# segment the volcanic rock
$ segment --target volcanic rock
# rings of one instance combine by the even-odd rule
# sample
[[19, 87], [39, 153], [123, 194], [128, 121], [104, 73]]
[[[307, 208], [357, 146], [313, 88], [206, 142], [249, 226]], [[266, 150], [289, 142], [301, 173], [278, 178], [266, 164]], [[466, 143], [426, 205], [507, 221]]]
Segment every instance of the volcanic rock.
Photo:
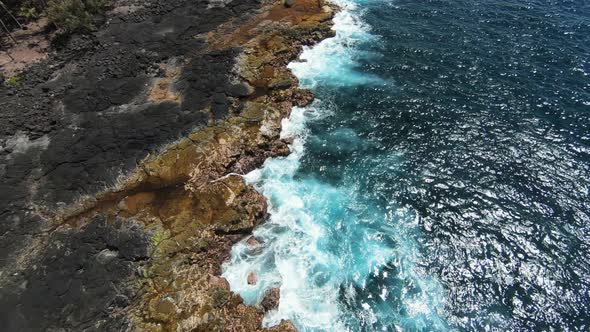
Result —
[[250, 236], [246, 241], [247, 244], [250, 249], [254, 249], [258, 248], [261, 244], [261, 243], [256, 237], [252, 236]]
[[[331, 35], [330, 16], [316, 0], [289, 1], [297, 10], [286, 9], [282, 2], [241, 0], [204, 2], [184, 0], [133, 2], [134, 10], [110, 10], [105, 24], [93, 33], [65, 38], [48, 59], [27, 69], [16, 85], [0, 85], [0, 104], [3, 112], [0, 118], [0, 196], [0, 320], [7, 331], [51, 330], [155, 331], [260, 331], [264, 313], [260, 308], [245, 305], [240, 297], [230, 292], [228, 282], [220, 277], [222, 264], [229, 257], [232, 245], [266, 219], [266, 199], [239, 176], [261, 166], [266, 158], [289, 153], [286, 141], [280, 141], [281, 121], [289, 115], [293, 105], [305, 105], [312, 100], [311, 92], [297, 88], [297, 80], [286, 67], [306, 45]], [[284, 322], [270, 331], [295, 331], [291, 322]], [[115, 6], [132, 5], [125, 0]], [[247, 282], [257, 282], [255, 273]]]
[[274, 287], [276, 288], [271, 288], [267, 290], [266, 291], [263, 300], [261, 301], [261, 305], [264, 310], [268, 312], [277, 308], [278, 308], [279, 303], [280, 299], [280, 288]]
[[250, 272], [247, 277], [247, 283], [250, 285], [255, 285], [257, 283], [258, 279], [257, 274], [254, 272]]
[[254, 88], [247, 83], [246, 82], [242, 82], [240, 83], [234, 84], [229, 87], [228, 92], [231, 96], [236, 97], [245, 97], [250, 95], [254, 92]]

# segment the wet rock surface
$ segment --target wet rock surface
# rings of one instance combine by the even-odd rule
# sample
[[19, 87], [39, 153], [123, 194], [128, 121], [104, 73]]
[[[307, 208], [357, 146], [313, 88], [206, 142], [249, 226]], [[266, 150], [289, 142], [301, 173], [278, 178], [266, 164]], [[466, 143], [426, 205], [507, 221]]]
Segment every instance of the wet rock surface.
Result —
[[261, 303], [262, 308], [266, 311], [274, 310], [278, 307], [280, 299], [280, 289], [278, 288], [269, 288], [265, 293], [265, 295]]
[[256, 285], [258, 281], [258, 278], [256, 273], [254, 272], [250, 272], [247, 277], [247, 283], [250, 285]]
[[[0, 87], [0, 290], [0, 319], [12, 330], [121, 331], [260, 331], [263, 310], [243, 304], [220, 275], [221, 266], [233, 244], [249, 234], [267, 216], [265, 199], [239, 176], [260, 166], [266, 158], [289, 154], [288, 142], [279, 138], [281, 122], [293, 105], [307, 105], [313, 98], [309, 91], [297, 89], [297, 80], [285, 66], [299, 54], [301, 47], [329, 36], [331, 12], [316, 1], [298, 0], [288, 9], [280, 2], [230, 1], [198, 2], [177, 0], [165, 2], [117, 1], [104, 26], [92, 35], [74, 36], [48, 59], [28, 69], [17, 84]], [[291, 323], [286, 322], [270, 330], [287, 331], [296, 330]], [[266, 303], [270, 309], [279, 299]]]

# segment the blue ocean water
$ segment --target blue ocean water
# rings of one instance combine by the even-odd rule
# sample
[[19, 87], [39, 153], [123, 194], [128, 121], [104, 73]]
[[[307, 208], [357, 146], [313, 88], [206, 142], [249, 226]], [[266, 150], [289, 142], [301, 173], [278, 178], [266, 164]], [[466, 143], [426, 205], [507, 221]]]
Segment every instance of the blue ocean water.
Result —
[[[581, 0], [559, 1], [474, 0], [470, 1], [339, 0], [342, 10], [335, 19], [336, 36], [304, 51], [300, 60], [289, 65], [304, 86], [313, 89], [317, 99], [310, 107], [294, 109], [290, 119], [284, 121], [283, 136], [295, 138], [291, 156], [267, 160], [264, 166], [245, 177], [269, 199], [270, 220], [253, 232], [263, 245], [256, 249], [243, 242], [237, 243], [223, 271], [231, 286], [249, 304], [259, 303], [267, 289], [280, 286], [280, 306], [266, 315], [264, 323], [269, 327], [289, 318], [302, 331], [572, 330], [590, 330], [590, 2]], [[259, 276], [256, 285], [247, 285], [247, 275], [253, 271]]]

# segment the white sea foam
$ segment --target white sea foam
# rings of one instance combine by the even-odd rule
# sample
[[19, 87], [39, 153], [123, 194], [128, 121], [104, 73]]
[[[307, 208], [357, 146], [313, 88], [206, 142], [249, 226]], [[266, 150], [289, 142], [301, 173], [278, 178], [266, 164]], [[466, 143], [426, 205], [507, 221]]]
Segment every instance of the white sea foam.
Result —
[[300, 57], [300, 61], [291, 62], [288, 66], [300, 80], [302, 87], [313, 88], [320, 82], [325, 86], [349, 86], [365, 84], [381, 84], [385, 82], [380, 78], [357, 70], [358, 64], [357, 59], [361, 57], [366, 58], [371, 56], [355, 47], [359, 43], [375, 42], [378, 38], [370, 33], [370, 28], [359, 18], [356, 4], [344, 1], [335, 1], [343, 9], [336, 14], [333, 20], [334, 24], [333, 28], [336, 32], [336, 37], [325, 40], [313, 47], [306, 47]]
[[[228, 280], [233, 290], [241, 295], [247, 303], [252, 304], [260, 302], [265, 290], [271, 287], [280, 286], [281, 299], [278, 309], [265, 316], [264, 324], [270, 326], [278, 324], [283, 319], [290, 319], [297, 323], [305, 321], [305, 325], [298, 325], [303, 330], [311, 329], [328, 330], [333, 328], [344, 329], [338, 325], [340, 312], [338, 305], [338, 284], [331, 282], [320, 285], [309, 281], [318, 277], [317, 273], [322, 265], [329, 265], [338, 262], [338, 257], [334, 257], [331, 253], [318, 249], [319, 243], [326, 235], [326, 225], [319, 222], [313, 214], [318, 211], [314, 209], [330, 203], [324, 200], [326, 191], [332, 191], [338, 195], [333, 188], [324, 187], [320, 183], [300, 182], [292, 178], [299, 166], [300, 160], [304, 153], [304, 142], [306, 135], [305, 123], [310, 118], [321, 116], [317, 108], [294, 108], [290, 119], [284, 122], [282, 135], [289, 137], [296, 137], [291, 146], [292, 153], [286, 157], [267, 160], [263, 168], [253, 171], [246, 176], [246, 180], [256, 185], [265, 195], [269, 201], [270, 221], [254, 230], [254, 236], [264, 241], [265, 247], [261, 254], [249, 255], [247, 246], [243, 242], [234, 246], [230, 262], [225, 267], [223, 276]], [[252, 272], [257, 273], [259, 281], [256, 285], [247, 285], [247, 275]]]
[[[241, 295], [247, 304], [259, 304], [266, 290], [272, 287], [280, 287], [279, 309], [269, 312], [262, 323], [267, 327], [279, 324], [282, 319], [290, 319], [302, 331], [350, 331], [351, 311], [342, 304], [342, 295], [353, 300], [358, 290], [364, 290], [370, 277], [391, 278], [386, 271], [381, 272], [384, 266], [392, 261], [398, 262], [400, 278], [414, 278], [412, 268], [415, 248], [395, 226], [399, 216], [394, 213], [381, 213], [373, 206], [358, 203], [360, 199], [354, 184], [344, 188], [335, 187], [310, 177], [296, 176], [305, 152], [305, 143], [309, 134], [306, 123], [328, 115], [335, 111], [330, 104], [316, 100], [310, 107], [293, 109], [290, 118], [283, 121], [282, 136], [294, 138], [289, 156], [267, 160], [263, 167], [245, 175], [246, 180], [264, 194], [269, 203], [270, 220], [253, 230], [254, 236], [263, 242], [263, 250], [253, 250], [243, 241], [233, 247], [230, 261], [224, 265], [223, 275], [229, 282], [232, 290]], [[304, 87], [366, 85], [384, 83], [381, 79], [357, 70], [357, 57], [367, 57], [366, 53], [360, 54], [356, 45], [376, 39], [357, 16], [358, 10], [353, 3], [339, 2], [342, 9], [334, 18], [335, 37], [324, 41], [312, 48], [306, 48], [300, 58], [306, 62], [293, 62], [289, 66]], [[427, 293], [403, 298], [413, 316], [427, 315], [432, 301]], [[357, 316], [360, 324], [371, 324], [384, 317], [380, 316], [379, 307], [372, 307], [370, 301], [359, 304]], [[341, 129], [333, 134], [353, 143], [359, 141], [353, 130]], [[385, 303], [393, 296], [383, 287], [374, 297]], [[423, 290], [436, 288], [436, 284], [421, 279], [416, 281]], [[258, 281], [254, 286], [247, 283], [247, 276], [252, 272], [257, 273]], [[394, 248], [389, 242], [394, 241], [400, 245]]]
[[[245, 180], [256, 185], [265, 195], [269, 201], [270, 221], [254, 230], [254, 235], [265, 243], [264, 250], [256, 255], [249, 255], [247, 245], [243, 242], [233, 247], [230, 263], [225, 265], [223, 276], [229, 281], [232, 289], [243, 297], [246, 303], [252, 304], [259, 303], [267, 288], [280, 286], [280, 303], [278, 309], [266, 315], [264, 324], [268, 326], [276, 325], [283, 319], [292, 319], [301, 330], [346, 330], [340, 321], [341, 311], [338, 300], [340, 283], [345, 273], [332, 273], [346, 268], [339, 265], [343, 259], [325, 250], [319, 249], [321, 241], [331, 232], [329, 220], [317, 220], [321, 209], [332, 204], [331, 197], [338, 201], [347, 196], [333, 187], [310, 180], [301, 182], [293, 179], [304, 153], [304, 143], [307, 135], [306, 122], [330, 112], [317, 101], [313, 106], [306, 108], [294, 108], [289, 119], [283, 121], [282, 136], [295, 138], [291, 148], [292, 153], [286, 157], [267, 160], [263, 167], [248, 174]], [[354, 44], [371, 38], [366, 27], [349, 11], [354, 8], [354, 4], [341, 2], [342, 10], [334, 17], [335, 38], [325, 40], [313, 48], [306, 48], [301, 56], [302, 62], [294, 62], [288, 65], [304, 86], [312, 87], [319, 81], [340, 85], [368, 83], [377, 79], [354, 72]], [[254, 271], [258, 277], [257, 285], [247, 285], [247, 275]], [[323, 276], [333, 280], [321, 280]]]

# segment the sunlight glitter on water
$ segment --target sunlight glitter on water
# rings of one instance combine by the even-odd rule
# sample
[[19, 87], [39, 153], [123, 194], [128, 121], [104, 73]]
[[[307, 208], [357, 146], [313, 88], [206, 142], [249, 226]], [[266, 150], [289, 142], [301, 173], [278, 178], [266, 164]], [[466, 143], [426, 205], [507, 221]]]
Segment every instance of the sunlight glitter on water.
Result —
[[[362, 198], [354, 180], [345, 187], [336, 187], [320, 180], [312, 174], [303, 176], [298, 173], [310, 134], [306, 124], [329, 116], [338, 110], [334, 105], [317, 99], [310, 107], [293, 109], [290, 119], [284, 121], [282, 136], [295, 138], [289, 156], [267, 160], [263, 167], [248, 174], [245, 179], [266, 196], [269, 202], [270, 219], [263, 225], [254, 230], [254, 236], [263, 243], [262, 249], [252, 249], [243, 241], [234, 246], [230, 262], [224, 265], [224, 276], [230, 283], [232, 290], [241, 295], [248, 304], [260, 303], [266, 290], [272, 287], [280, 287], [281, 300], [278, 309], [267, 314], [264, 321], [267, 326], [277, 325], [283, 319], [290, 319], [301, 331], [355, 331], [364, 326], [379, 324], [384, 328], [399, 327], [445, 329], [433, 306], [441, 307], [443, 291], [434, 279], [415, 274], [414, 269], [418, 255], [413, 243], [412, 230], [406, 228], [415, 223], [413, 214], [391, 206], [385, 210]], [[355, 69], [357, 58], [370, 56], [365, 52], [357, 52], [356, 45], [376, 40], [358, 16], [358, 8], [350, 3], [342, 3], [343, 10], [334, 17], [336, 37], [324, 41], [312, 48], [307, 48], [301, 56], [306, 62], [294, 62], [289, 66], [300, 80], [303, 87], [332, 86], [336, 87], [361, 85], [384, 84], [382, 79]], [[341, 141], [350, 142], [360, 149], [363, 142], [356, 138], [354, 129], [336, 131], [330, 134]], [[255, 272], [259, 281], [254, 285], [247, 284], [247, 275]], [[375, 289], [373, 283], [378, 279], [381, 286]], [[389, 288], [401, 288], [391, 295]]]

